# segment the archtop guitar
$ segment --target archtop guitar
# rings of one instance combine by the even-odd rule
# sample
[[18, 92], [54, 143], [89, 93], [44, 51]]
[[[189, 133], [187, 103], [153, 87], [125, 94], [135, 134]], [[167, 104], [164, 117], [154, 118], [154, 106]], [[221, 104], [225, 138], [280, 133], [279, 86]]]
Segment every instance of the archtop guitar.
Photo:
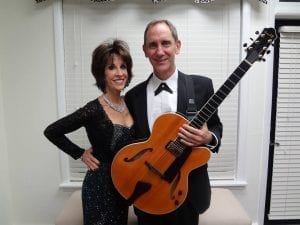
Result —
[[150, 136], [146, 141], [130, 144], [121, 149], [116, 155], [112, 163], [111, 171], [113, 183], [118, 191], [128, 202], [146, 213], [159, 215], [169, 213], [177, 209], [184, 201], [187, 195], [188, 187], [188, 177], [190, 172], [195, 169], [200, 167], [208, 162], [211, 153], [209, 149], [205, 147], [188, 147], [181, 143], [177, 136], [179, 128], [185, 123], [197, 128], [201, 128], [215, 112], [219, 106], [249, 69], [254, 62], [262, 60], [263, 56], [276, 37], [276, 31], [272, 28], [264, 28], [255, 41], [246, 49], [247, 53], [245, 58], [224, 83], [196, 114], [191, 121], [176, 113], [165, 113], [158, 117], [153, 126], [152, 132]]

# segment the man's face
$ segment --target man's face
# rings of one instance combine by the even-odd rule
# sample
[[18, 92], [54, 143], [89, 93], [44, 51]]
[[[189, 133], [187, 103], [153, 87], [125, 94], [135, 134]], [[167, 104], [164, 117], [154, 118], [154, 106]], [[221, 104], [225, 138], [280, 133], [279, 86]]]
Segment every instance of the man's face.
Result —
[[169, 78], [175, 71], [176, 67], [175, 62], [175, 54], [179, 54], [181, 43], [178, 39], [176, 42], [169, 28], [165, 23], [159, 23], [151, 27], [150, 27], [146, 35], [146, 40], [143, 48], [145, 55], [149, 60], [153, 67], [154, 73], [162, 80]]

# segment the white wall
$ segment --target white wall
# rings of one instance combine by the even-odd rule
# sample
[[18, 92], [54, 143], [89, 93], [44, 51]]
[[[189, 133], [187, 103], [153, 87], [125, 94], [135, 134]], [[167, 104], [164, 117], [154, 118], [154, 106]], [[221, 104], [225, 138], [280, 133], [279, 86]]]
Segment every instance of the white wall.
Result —
[[[246, 154], [244, 165], [246, 182], [248, 183], [245, 189], [234, 190], [234, 192], [241, 202], [254, 222], [262, 225], [264, 216], [264, 207], [268, 165], [266, 160], [268, 160], [271, 107], [272, 81], [273, 73], [272, 69], [273, 59], [272, 55], [266, 55], [266, 62], [257, 62], [250, 68], [242, 82], [243, 87], [246, 87], [247, 92], [243, 94], [245, 98], [242, 103], [247, 116], [245, 121], [246, 125], [246, 130], [244, 130], [245, 140], [241, 145]], [[243, 23], [244, 35], [243, 42], [252, 43], [249, 39], [251, 36], [254, 40], [257, 36], [253, 33], [257, 30], [260, 31], [265, 27], [274, 27], [274, 2], [268, 0], [268, 4], [264, 4], [258, 1], [250, 1], [244, 1], [244, 14]], [[270, 49], [274, 52], [272, 48]]]
[[[9, 177], [8, 163], [7, 152], [6, 140], [5, 131], [5, 124], [3, 108], [2, 87], [2, 79], [1, 63], [0, 65], [0, 125], [0, 156], [1, 154], [0, 161], [0, 185], [1, 189], [0, 194], [0, 224], [10, 224], [10, 215], [11, 197]], [[0, 50], [1, 52], [1, 47]]]
[[[53, 224], [54, 219], [69, 194], [59, 189], [60, 179], [59, 154], [43, 136], [42, 132], [46, 125], [57, 118], [56, 85], [55, 75], [53, 18], [52, 1], [50, 0], [37, 5], [34, 0], [13, 1], [9, 0], [1, 0], [0, 11], [0, 51], [0, 155], [0, 182], [1, 186], [0, 199], [0, 225], [29, 224], [33, 225], [44, 224]], [[247, 104], [243, 104], [246, 108], [247, 116], [244, 149], [247, 153], [244, 173], [248, 186], [242, 189], [233, 190], [247, 210], [253, 221], [261, 221], [262, 200], [264, 193], [266, 174], [266, 167], [265, 160], [267, 156], [268, 149], [270, 97], [270, 85], [272, 73], [269, 69], [270, 62], [254, 65], [243, 79], [242, 85], [247, 86]], [[269, 24], [270, 18], [270, 4], [266, 5], [258, 1], [245, 1], [249, 10], [246, 27], [245, 40], [256, 31]]]
[[6, 142], [6, 126], [4, 113], [3, 92], [4, 94], [3, 87], [4, 87], [2, 79], [4, 75], [3, 74], [2, 66], [3, 60], [3, 54], [4, 48], [3, 50], [4, 36], [2, 35], [3, 19], [4, 19], [2, 11], [2, 7], [0, 7], [0, 27], [1, 31], [0, 40], [0, 156], [1, 154], [0, 161], [0, 217], [0, 224], [11, 224], [11, 214], [10, 216], [11, 210], [11, 202], [10, 179], [9, 180], [10, 175], [8, 165], [7, 147]]
[[32, 0], [13, 1], [7, 0], [1, 0], [0, 13], [1, 41], [0, 45], [1, 83], [1, 90], [0, 109], [0, 120], [1, 124], [0, 133], [1, 146], [0, 169], [5, 172], [0, 176], [1, 182], [1, 194], [0, 209], [5, 215], [0, 217], [0, 225], [19, 224], [53, 224], [54, 219], [66, 198], [66, 194], [59, 190], [60, 176], [58, 151], [54, 151], [52, 146], [43, 136], [43, 130], [48, 123], [56, 118], [57, 113], [56, 98], [53, 31], [53, 18], [52, 1], [38, 5]]

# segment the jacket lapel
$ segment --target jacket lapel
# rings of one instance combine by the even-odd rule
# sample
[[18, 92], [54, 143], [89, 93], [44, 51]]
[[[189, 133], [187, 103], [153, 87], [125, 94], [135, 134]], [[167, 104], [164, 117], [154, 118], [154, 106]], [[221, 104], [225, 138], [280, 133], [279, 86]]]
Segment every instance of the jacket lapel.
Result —
[[183, 76], [188, 76], [182, 73], [183, 72], [178, 71], [178, 89], [177, 106], [177, 112], [178, 112], [184, 115], [186, 114], [187, 97], [186, 84], [185, 77]]
[[136, 101], [135, 99], [136, 105], [135, 103], [136, 116], [137, 124], [139, 124], [139, 131], [144, 134], [141, 136], [148, 136], [150, 135], [150, 131], [148, 123], [147, 108], [147, 85], [152, 75], [150, 75], [148, 79], [144, 82], [142, 83], [141, 87], [137, 93], [136, 91]]

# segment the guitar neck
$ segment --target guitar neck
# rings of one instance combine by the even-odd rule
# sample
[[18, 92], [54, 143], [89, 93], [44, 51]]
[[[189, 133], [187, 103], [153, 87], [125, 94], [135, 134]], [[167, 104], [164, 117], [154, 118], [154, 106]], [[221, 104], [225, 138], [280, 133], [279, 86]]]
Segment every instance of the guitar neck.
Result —
[[190, 122], [190, 125], [197, 128], [201, 128], [205, 122], [207, 122], [209, 118], [213, 115], [219, 106], [223, 101], [230, 93], [237, 84], [252, 65], [251, 63], [246, 60], [243, 60], [240, 64], [229, 77], [224, 83], [217, 91], [205, 104]]

